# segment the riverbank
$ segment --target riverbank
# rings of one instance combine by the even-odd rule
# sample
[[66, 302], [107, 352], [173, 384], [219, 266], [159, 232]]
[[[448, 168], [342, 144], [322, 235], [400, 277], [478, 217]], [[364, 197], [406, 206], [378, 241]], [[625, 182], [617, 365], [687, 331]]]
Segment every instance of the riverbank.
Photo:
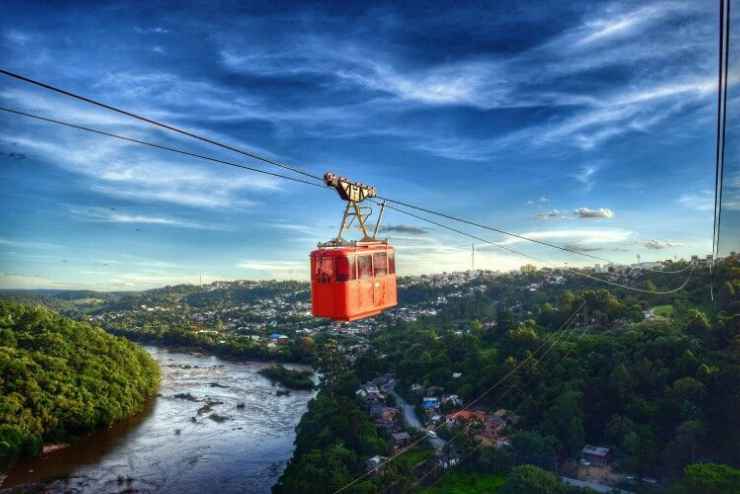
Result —
[[104, 428], [140, 412], [149, 398], [156, 392], [160, 377], [158, 365], [141, 347], [125, 339], [112, 336], [98, 327], [69, 319], [43, 307], [0, 301], [0, 369], [6, 370], [0, 380], [0, 465], [9, 468], [17, 459], [42, 455], [45, 440], [48, 446], [69, 442], [86, 433]]
[[206, 354], [215, 355], [223, 359], [236, 362], [254, 361], [265, 362], [274, 362], [305, 365], [312, 365], [314, 361], [314, 355], [306, 352], [293, 345], [281, 345], [271, 349], [261, 346], [246, 344], [242, 341], [233, 341], [227, 338], [223, 343], [210, 340], [193, 333], [170, 331], [159, 334], [110, 328], [104, 328], [108, 333], [125, 338], [136, 343], [166, 348], [185, 353], [194, 353], [201, 352]]
[[[210, 355], [175, 352], [166, 348], [150, 347], [145, 348], [160, 365], [162, 380], [158, 396], [150, 402], [142, 414], [102, 431], [86, 436], [68, 447], [16, 465], [8, 474], [4, 488], [43, 484], [43, 492], [118, 493], [122, 491], [197, 494], [217, 489], [220, 494], [248, 492], [267, 494], [292, 455], [295, 428], [315, 393], [307, 391], [296, 391], [287, 396], [276, 396], [274, 385], [258, 372], [269, 365], [262, 362], [233, 362]], [[308, 372], [306, 367], [294, 366]]]

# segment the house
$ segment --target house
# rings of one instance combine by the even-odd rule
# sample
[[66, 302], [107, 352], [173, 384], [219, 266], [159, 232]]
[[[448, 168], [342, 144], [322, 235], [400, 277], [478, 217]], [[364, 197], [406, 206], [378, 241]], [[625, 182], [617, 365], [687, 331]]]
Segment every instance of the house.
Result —
[[387, 460], [387, 458], [382, 456], [377, 455], [370, 458], [366, 461], [366, 465], [367, 471], [371, 473], [379, 471], [382, 467], [382, 466]]
[[609, 463], [610, 457], [610, 449], [607, 447], [603, 447], [587, 445], [582, 449], [581, 457], [584, 464], [588, 463], [589, 465], [600, 466], [605, 466]]
[[427, 410], [435, 409], [439, 408], [440, 404], [440, 402], [438, 398], [433, 396], [428, 396], [430, 397], [426, 397], [422, 398], [422, 408], [426, 409]]
[[273, 333], [272, 332], [271, 337], [272, 342], [277, 344], [284, 345], [289, 343], [289, 339], [288, 336], [281, 334], [277, 333]]
[[383, 407], [380, 417], [384, 422], [391, 422], [395, 421], [401, 411], [397, 408], [391, 407]]
[[460, 410], [462, 411], [455, 412], [448, 415], [446, 421], [449, 426], [455, 425], [468, 424], [473, 422], [486, 423], [486, 414], [484, 411], [474, 410]]
[[506, 427], [506, 421], [499, 416], [491, 415], [485, 421], [483, 430], [480, 435], [488, 439], [496, 439]]
[[456, 407], [462, 406], [463, 402], [457, 394], [452, 394], [450, 395], [443, 395], [441, 400], [441, 404]]
[[404, 446], [409, 443], [411, 438], [408, 432], [398, 432], [392, 434], [392, 439], [394, 446], [399, 447]]

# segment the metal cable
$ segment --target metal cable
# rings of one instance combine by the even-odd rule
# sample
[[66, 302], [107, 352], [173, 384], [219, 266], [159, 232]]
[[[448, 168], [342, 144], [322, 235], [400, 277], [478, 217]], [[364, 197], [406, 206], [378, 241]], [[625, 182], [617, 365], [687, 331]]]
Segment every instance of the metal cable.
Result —
[[233, 151], [244, 155], [294, 172], [316, 180], [323, 181], [322, 177], [312, 174], [301, 169], [260, 155], [250, 151], [244, 150], [179, 128], [168, 124], [163, 123], [123, 109], [62, 89], [52, 85], [35, 80], [13, 72], [0, 68], [0, 74], [8, 76], [58, 93], [124, 115], [189, 137]]
[[[465, 411], [476, 404], [495, 389], [514, 376], [517, 371], [530, 361], [534, 359], [535, 354], [547, 345], [548, 341], [544, 341], [535, 351], [530, 353], [501, 378], [474, 399], [465, 404], [458, 412]], [[396, 459], [426, 439], [426, 435], [423, 435], [377, 466], [356, 477], [352, 480], [340, 488], [335, 490], [333, 494], [337, 494], [347, 489], [353, 485]], [[570, 323], [586, 304], [585, 299], [578, 308], [563, 322], [558, 330], [558, 334], [551, 342], [550, 347], [554, 346], [562, 336], [562, 330], [570, 324]], [[432, 431], [436, 431], [440, 425], [431, 428]]]
[[18, 115], [45, 122], [59, 125], [125, 141], [168, 151], [196, 158], [210, 161], [247, 170], [313, 186], [321, 188], [326, 188], [317, 183], [302, 179], [259, 169], [236, 163], [190, 152], [184, 150], [137, 139], [130, 137], [99, 130], [46, 117], [36, 115], [17, 110], [0, 107], [0, 111]]
[[[691, 262], [690, 267], [691, 269], [687, 277], [679, 287], [673, 289], [662, 291], [655, 291], [633, 287], [587, 274], [575, 269], [569, 271], [573, 274], [616, 287], [639, 293], [651, 295], [667, 295], [675, 293], [685, 288], [690, 280], [696, 265]], [[547, 263], [533, 256], [516, 251], [502, 246], [487, 239], [457, 229], [401, 209], [397, 207], [385, 205], [386, 207], [437, 226], [491, 245], [497, 248], [500, 248], [521, 256], [526, 257], [541, 263], [547, 264]]]

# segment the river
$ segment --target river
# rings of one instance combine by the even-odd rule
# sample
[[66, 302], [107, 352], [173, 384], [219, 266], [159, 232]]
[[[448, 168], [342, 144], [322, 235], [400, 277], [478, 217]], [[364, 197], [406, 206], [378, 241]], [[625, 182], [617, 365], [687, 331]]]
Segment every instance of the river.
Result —
[[126, 492], [196, 494], [215, 492], [221, 494], [240, 493], [268, 493], [292, 455], [295, 428], [314, 393], [294, 390], [288, 396], [276, 396], [277, 388], [256, 372], [270, 364], [256, 362], [236, 363], [209, 356], [175, 352], [155, 347], [146, 347], [161, 366], [162, 382], [158, 396], [150, 402], [143, 413], [108, 429], [90, 434], [63, 449], [16, 464], [8, 473], [1, 488], [35, 485], [37, 492], [112, 493]]

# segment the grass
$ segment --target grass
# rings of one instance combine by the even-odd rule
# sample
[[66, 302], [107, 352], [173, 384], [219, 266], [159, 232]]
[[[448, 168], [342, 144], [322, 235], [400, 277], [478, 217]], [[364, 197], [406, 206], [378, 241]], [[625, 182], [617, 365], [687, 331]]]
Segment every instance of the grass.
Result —
[[418, 464], [428, 459], [434, 455], [434, 449], [426, 449], [414, 448], [398, 457], [398, 461], [399, 465], [403, 465], [403, 468], [409, 471]]
[[654, 314], [659, 317], [667, 318], [671, 318], [673, 314], [673, 306], [669, 304], [663, 305], [656, 306], [652, 308]]
[[441, 480], [434, 486], [420, 491], [423, 494], [494, 494], [505, 483], [505, 477], [502, 475], [484, 474], [463, 472], [453, 472], [443, 476]]

